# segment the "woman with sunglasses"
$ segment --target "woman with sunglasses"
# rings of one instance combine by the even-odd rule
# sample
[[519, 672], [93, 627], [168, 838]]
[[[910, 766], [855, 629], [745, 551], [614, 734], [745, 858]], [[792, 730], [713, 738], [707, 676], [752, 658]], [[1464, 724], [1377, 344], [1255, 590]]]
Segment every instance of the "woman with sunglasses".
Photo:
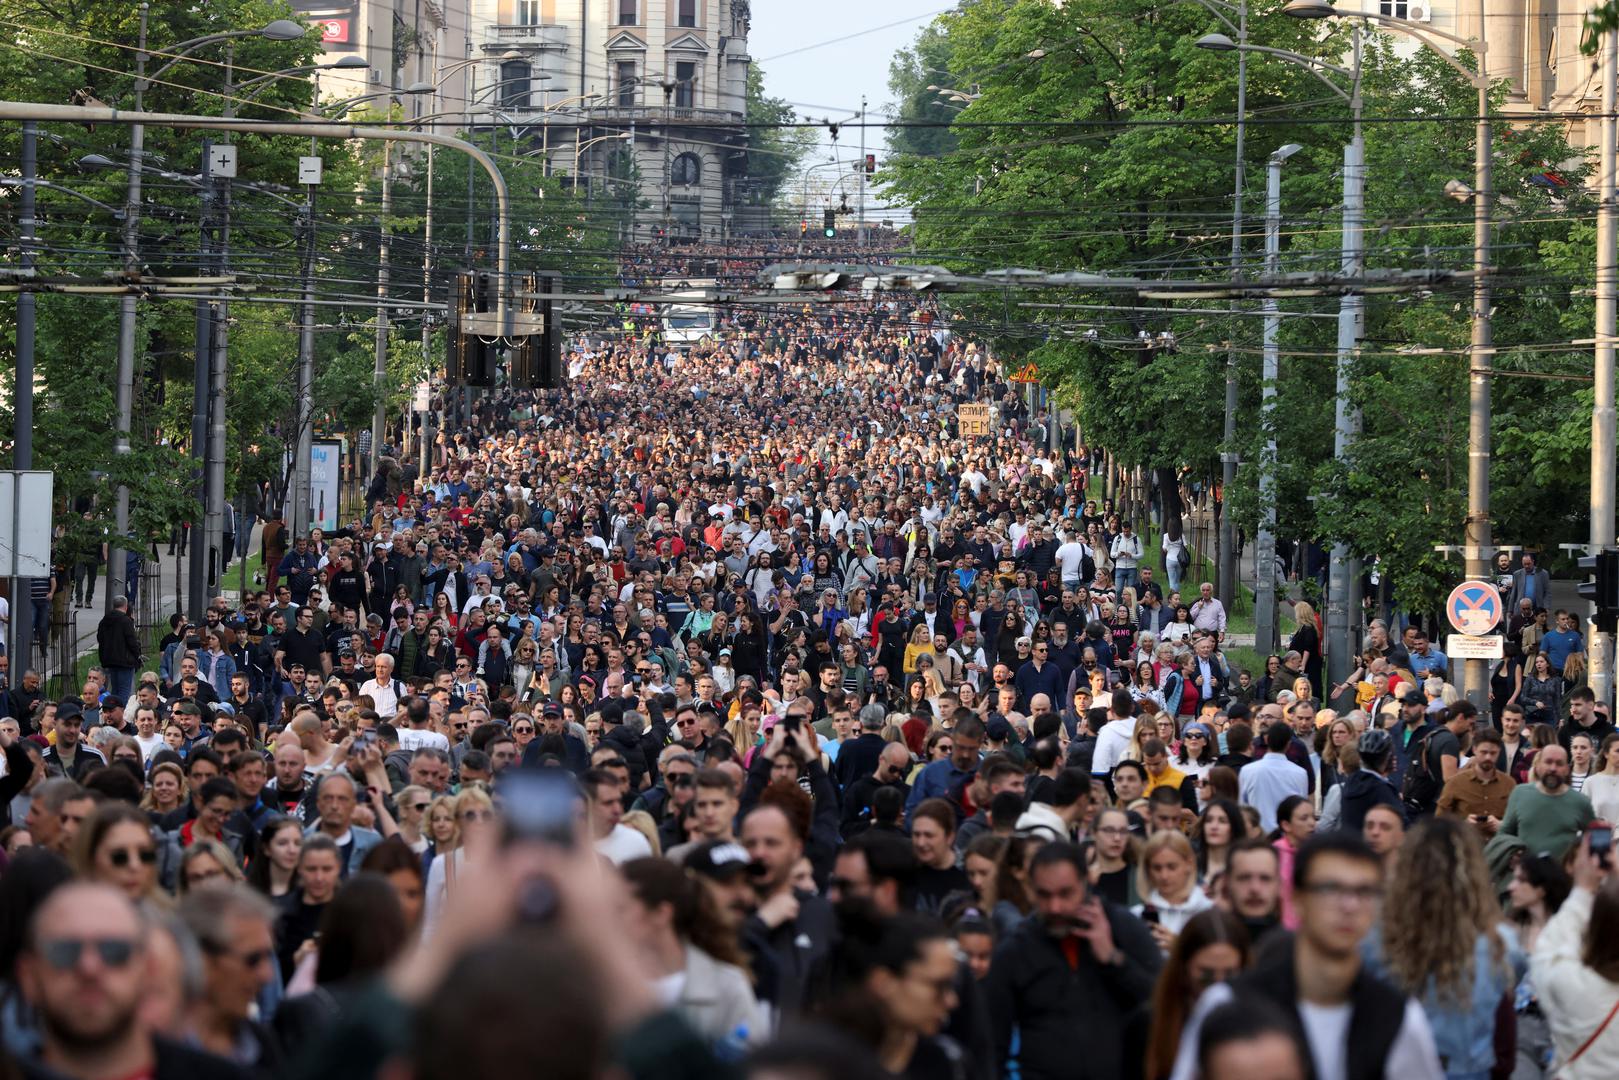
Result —
[[137, 903], [162, 897], [166, 903], [168, 897], [159, 891], [157, 867], [159, 851], [147, 818], [139, 809], [122, 802], [109, 802], [101, 805], [85, 820], [76, 839], [72, 862], [81, 879], [112, 886]]

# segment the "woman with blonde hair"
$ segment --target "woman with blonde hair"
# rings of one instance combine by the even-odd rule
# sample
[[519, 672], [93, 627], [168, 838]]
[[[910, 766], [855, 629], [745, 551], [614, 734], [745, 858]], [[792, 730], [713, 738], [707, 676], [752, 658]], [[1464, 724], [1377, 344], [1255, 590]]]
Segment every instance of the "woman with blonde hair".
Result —
[[1320, 699], [1323, 677], [1323, 661], [1320, 630], [1314, 610], [1309, 603], [1301, 600], [1294, 605], [1294, 614], [1298, 627], [1288, 644], [1288, 650], [1299, 652], [1302, 663], [1302, 671], [1309, 680], [1312, 690], [1307, 696]]
[[917, 659], [924, 654], [931, 655], [933, 651], [932, 636], [925, 622], [919, 622], [912, 630], [903, 654], [902, 671], [907, 675], [916, 673], [918, 669]]
[[1500, 1004], [1528, 967], [1505, 923], [1476, 830], [1459, 818], [1435, 817], [1415, 825], [1396, 853], [1385, 891], [1388, 905], [1399, 905], [1400, 917], [1382, 919], [1381, 935], [1373, 935], [1371, 966], [1404, 993], [1419, 1000], [1430, 1021], [1439, 1057], [1451, 1079], [1489, 1077], [1495, 1064], [1496, 1025]]
[[[451, 802], [457, 832], [455, 846], [448, 852], [439, 851], [433, 859], [427, 877], [425, 926], [430, 927], [434, 924], [450, 892], [455, 886], [455, 878], [466, 862], [468, 844], [476, 844], [486, 831], [494, 828], [496, 819], [493, 802], [487, 790], [481, 786], [470, 786], [463, 789]], [[436, 804], [429, 811], [430, 817], [438, 809]]]
[[1142, 847], [1138, 862], [1137, 893], [1144, 899], [1131, 910], [1146, 922], [1160, 948], [1167, 951], [1190, 917], [1215, 906], [1198, 883], [1196, 855], [1187, 837], [1179, 831], [1161, 831], [1150, 836]]

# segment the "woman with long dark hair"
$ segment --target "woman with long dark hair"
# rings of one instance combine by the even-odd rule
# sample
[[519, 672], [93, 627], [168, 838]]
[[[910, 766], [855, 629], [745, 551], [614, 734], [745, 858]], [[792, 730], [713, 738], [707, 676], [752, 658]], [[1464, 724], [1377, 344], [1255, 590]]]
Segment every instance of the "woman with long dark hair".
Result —
[[1229, 854], [1234, 845], [1246, 837], [1246, 823], [1239, 806], [1228, 799], [1212, 799], [1207, 804], [1192, 831], [1192, 844], [1197, 857], [1199, 880], [1206, 887], [1216, 875], [1224, 872]]
[[1228, 981], [1250, 965], [1252, 952], [1249, 935], [1235, 915], [1219, 908], [1203, 911], [1189, 919], [1172, 947], [1157, 980], [1151, 1001], [1131, 1019], [1131, 1028], [1139, 1035], [1142, 1024], [1151, 1024], [1146, 1041], [1142, 1074], [1149, 1080], [1163, 1080], [1171, 1075], [1183, 1030], [1199, 998], [1209, 987]]

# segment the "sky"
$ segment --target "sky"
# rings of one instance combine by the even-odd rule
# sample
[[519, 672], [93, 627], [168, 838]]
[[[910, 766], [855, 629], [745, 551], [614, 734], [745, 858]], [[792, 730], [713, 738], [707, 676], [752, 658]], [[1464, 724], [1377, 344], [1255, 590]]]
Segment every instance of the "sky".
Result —
[[[920, 28], [936, 15], [955, 6], [949, 0], [754, 0], [749, 41], [750, 54], [764, 68], [766, 93], [789, 101], [805, 119], [846, 119], [859, 112], [862, 93], [867, 97], [868, 120], [881, 120], [890, 96], [887, 85], [890, 60], [896, 51], [910, 45]], [[851, 162], [859, 153], [860, 131], [852, 128], [838, 137], [839, 159]], [[884, 145], [881, 131], [866, 129], [867, 153], [883, 154]], [[829, 158], [830, 139], [822, 132], [822, 151], [812, 153], [806, 164]]]

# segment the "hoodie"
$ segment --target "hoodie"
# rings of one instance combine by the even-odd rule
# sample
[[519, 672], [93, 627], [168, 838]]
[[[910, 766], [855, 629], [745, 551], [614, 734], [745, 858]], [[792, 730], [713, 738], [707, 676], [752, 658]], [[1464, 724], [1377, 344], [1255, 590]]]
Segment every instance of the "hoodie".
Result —
[[1098, 735], [1092, 758], [1091, 771], [1093, 775], [1109, 774], [1128, 749], [1135, 725], [1134, 719], [1129, 718], [1110, 720]]
[[1343, 783], [1339, 828], [1357, 833], [1361, 831], [1366, 813], [1371, 807], [1380, 803], [1392, 806], [1406, 819], [1405, 808], [1392, 780], [1370, 769], [1362, 768], [1347, 778]]

